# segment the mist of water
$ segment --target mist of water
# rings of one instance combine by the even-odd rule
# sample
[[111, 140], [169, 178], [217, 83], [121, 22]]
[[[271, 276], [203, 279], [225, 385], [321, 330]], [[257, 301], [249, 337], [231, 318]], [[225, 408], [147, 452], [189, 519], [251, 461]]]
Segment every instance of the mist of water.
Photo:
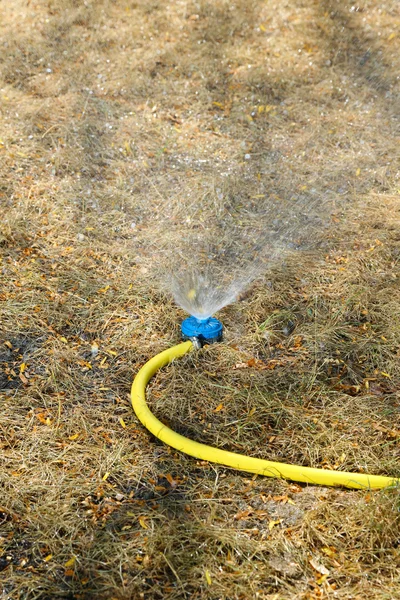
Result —
[[282, 264], [289, 255], [316, 245], [323, 235], [329, 220], [330, 207], [320, 197], [294, 196], [285, 199], [273, 194], [254, 198], [248, 197], [245, 189], [236, 187], [234, 193], [228, 189], [227, 193], [211, 194], [193, 204], [190, 210], [186, 209], [180, 220], [175, 216], [175, 226], [170, 230], [170, 246], [165, 252], [162, 277], [166, 288], [173, 296], [177, 304], [190, 314], [199, 319], [206, 319], [237, 299], [240, 294], [256, 279], [278, 264]]
[[247, 288], [257, 275], [255, 271], [235, 277], [232, 281], [232, 277], [225, 277], [209, 269], [198, 272], [191, 270], [187, 270], [180, 273], [172, 274], [170, 280], [170, 289], [177, 304], [183, 308], [186, 312], [200, 320], [205, 320], [217, 312], [224, 307], [235, 301], [243, 290]]

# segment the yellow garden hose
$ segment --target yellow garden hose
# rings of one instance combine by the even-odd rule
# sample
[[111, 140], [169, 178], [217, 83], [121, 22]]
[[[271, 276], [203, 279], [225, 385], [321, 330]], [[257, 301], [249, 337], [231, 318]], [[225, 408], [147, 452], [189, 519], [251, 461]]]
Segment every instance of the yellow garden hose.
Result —
[[155, 373], [161, 368], [192, 350], [194, 346], [191, 341], [186, 341], [162, 352], [151, 359], [141, 368], [134, 380], [131, 391], [131, 399], [133, 408], [138, 418], [145, 427], [160, 440], [174, 448], [198, 459], [221, 464], [234, 469], [266, 476], [286, 479], [299, 482], [332, 486], [342, 486], [350, 488], [367, 489], [377, 489], [400, 484], [400, 479], [374, 475], [327, 470], [293, 465], [265, 460], [234, 453], [209, 446], [189, 439], [173, 431], [157, 419], [151, 412], [146, 403], [146, 386]]

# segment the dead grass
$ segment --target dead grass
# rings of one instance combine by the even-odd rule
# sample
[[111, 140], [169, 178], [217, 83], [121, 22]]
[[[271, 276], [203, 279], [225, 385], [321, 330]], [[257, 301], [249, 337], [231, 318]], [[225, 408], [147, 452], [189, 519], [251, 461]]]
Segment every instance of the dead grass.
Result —
[[254, 196], [311, 202], [324, 197], [333, 207], [333, 219], [324, 249], [298, 255], [257, 282], [241, 302], [222, 310], [227, 342], [187, 357], [158, 375], [149, 389], [154, 412], [182, 433], [231, 450], [307, 465], [399, 476], [400, 303], [399, 276], [399, 14], [397, 2], [367, 0], [356, 6], [337, 0], [174, 2], [53, 1], [30, 3], [17, 0], [2, 8], [1, 144], [0, 435], [2, 462], [0, 477], [0, 596], [11, 600], [179, 598], [240, 600], [399, 599], [399, 490], [372, 493], [298, 486], [289, 482], [253, 478], [183, 456], [158, 443], [137, 424], [127, 400], [131, 379], [146, 359], [178, 340], [181, 312], [159, 287], [156, 274], [165, 269], [168, 245], [179, 244], [183, 215], [213, 214], [219, 187], [232, 200]]

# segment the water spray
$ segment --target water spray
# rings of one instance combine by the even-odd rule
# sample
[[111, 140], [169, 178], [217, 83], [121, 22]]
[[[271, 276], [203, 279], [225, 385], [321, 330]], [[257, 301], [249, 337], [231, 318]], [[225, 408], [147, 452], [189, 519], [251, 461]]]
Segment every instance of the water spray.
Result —
[[146, 402], [146, 387], [150, 380], [158, 370], [170, 363], [175, 359], [183, 356], [194, 349], [200, 348], [205, 344], [217, 342], [222, 339], [223, 327], [220, 321], [212, 317], [203, 320], [195, 317], [189, 317], [182, 324], [182, 336], [185, 341], [162, 352], [151, 359], [140, 369], [134, 380], [131, 391], [131, 400], [133, 408], [139, 420], [156, 437], [173, 448], [198, 459], [223, 465], [237, 470], [264, 476], [285, 479], [303, 483], [331, 486], [340, 486], [357, 489], [380, 489], [400, 485], [400, 479], [383, 476], [329, 470], [299, 466], [265, 460], [234, 453], [206, 445], [184, 437], [166, 426], [153, 415]]

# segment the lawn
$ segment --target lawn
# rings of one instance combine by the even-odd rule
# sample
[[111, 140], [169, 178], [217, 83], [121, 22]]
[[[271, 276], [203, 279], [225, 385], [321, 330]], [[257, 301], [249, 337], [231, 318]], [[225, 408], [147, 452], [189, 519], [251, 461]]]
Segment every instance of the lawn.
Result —
[[164, 273], [189, 267], [200, 247], [188, 245], [188, 232], [211, 231], [222, 249], [230, 232], [220, 230], [233, 205], [245, 214], [269, 203], [327, 206], [315, 241], [272, 263], [234, 303], [217, 313], [225, 327], [225, 342], [193, 352], [161, 371], [148, 387], [149, 406], [160, 419], [181, 434], [217, 447], [272, 460], [322, 468], [400, 477], [400, 110], [400, 8], [397, 0], [362, 0], [358, 5], [342, 0], [170, 0], [11, 0], [1, 4], [0, 143], [0, 597], [5, 600], [179, 600], [366, 600], [400, 600], [400, 505], [398, 489], [378, 491], [328, 488], [253, 476], [193, 459], [163, 445], [141, 426], [130, 407], [129, 391], [135, 373], [150, 357], [180, 341], [179, 324], [186, 315], [173, 301]]

